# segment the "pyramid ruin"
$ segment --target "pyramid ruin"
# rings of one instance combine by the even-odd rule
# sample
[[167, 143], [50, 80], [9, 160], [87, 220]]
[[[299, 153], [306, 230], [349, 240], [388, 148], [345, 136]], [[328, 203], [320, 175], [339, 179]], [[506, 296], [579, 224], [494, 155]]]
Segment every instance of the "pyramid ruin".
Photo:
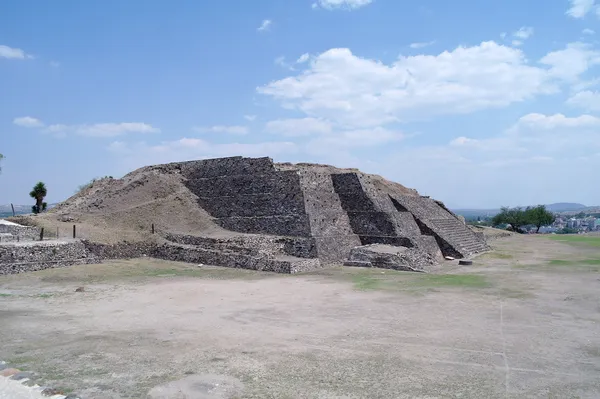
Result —
[[[336, 264], [383, 267], [404, 270], [424, 271], [447, 256], [463, 258], [488, 249], [484, 238], [470, 229], [440, 202], [420, 195], [416, 191], [386, 180], [379, 176], [366, 174], [354, 169], [341, 169], [326, 165], [274, 163], [270, 158], [233, 157], [174, 163], [141, 168], [120, 179], [104, 179], [59, 205], [45, 216], [68, 223], [88, 223], [90, 232], [106, 229], [114, 231], [144, 230], [144, 235], [128, 237], [127, 242], [105, 242], [92, 234], [83, 242], [91, 258], [99, 259], [147, 256], [170, 260], [289, 273], [301, 272]], [[149, 236], [148, 226], [156, 224], [156, 233]]]

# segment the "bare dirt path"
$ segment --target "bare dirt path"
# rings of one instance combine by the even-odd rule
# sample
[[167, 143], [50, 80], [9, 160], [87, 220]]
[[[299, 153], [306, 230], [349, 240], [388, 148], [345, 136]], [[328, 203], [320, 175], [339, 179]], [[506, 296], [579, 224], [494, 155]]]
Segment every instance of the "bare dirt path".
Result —
[[[492, 243], [498, 250], [477, 259], [474, 267], [442, 266], [438, 273], [426, 275], [376, 270], [340, 268], [299, 276], [266, 275], [240, 270], [204, 268], [145, 259], [44, 271], [25, 275], [0, 277], [0, 357], [22, 368], [38, 372], [39, 380], [68, 392], [75, 391], [85, 398], [142, 398], [156, 385], [198, 374], [226, 376], [242, 383], [241, 398], [600, 398], [600, 278], [599, 247], [575, 246], [536, 237], [516, 236]], [[74, 292], [78, 286], [86, 286], [83, 293]]]

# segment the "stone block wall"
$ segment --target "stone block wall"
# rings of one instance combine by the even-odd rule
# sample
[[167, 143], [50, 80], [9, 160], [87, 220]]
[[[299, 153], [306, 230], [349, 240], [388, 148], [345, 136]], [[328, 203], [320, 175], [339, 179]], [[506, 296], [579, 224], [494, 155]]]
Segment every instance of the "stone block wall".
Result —
[[309, 219], [311, 234], [315, 241], [318, 257], [324, 262], [339, 262], [346, 259], [352, 248], [360, 244], [360, 240], [353, 230], [351, 224], [351, 220], [343, 208], [341, 198], [336, 192], [330, 172], [323, 168], [314, 167], [312, 168], [303, 168], [298, 171], [300, 179], [300, 185], [304, 195], [304, 207]]
[[257, 233], [287, 236], [300, 236], [307, 237], [311, 235], [310, 225], [304, 206], [304, 194], [300, 186], [299, 177], [297, 171], [277, 171], [269, 158], [260, 158], [254, 159], [235, 157], [216, 160], [197, 161], [181, 164], [182, 175], [186, 178], [185, 184], [198, 198], [199, 205], [215, 218], [215, 223], [228, 230], [245, 233]]
[[9, 234], [13, 236], [13, 241], [18, 239], [20, 242], [21, 240], [26, 241], [39, 240], [40, 232], [40, 228], [36, 227], [24, 226], [16, 225], [10, 225], [0, 224], [0, 234]]
[[41, 242], [23, 242], [10, 244], [0, 245], [0, 275], [36, 271], [51, 268], [63, 267], [78, 264], [93, 262], [98, 260], [89, 254], [82, 242], [78, 241], [50, 242]]

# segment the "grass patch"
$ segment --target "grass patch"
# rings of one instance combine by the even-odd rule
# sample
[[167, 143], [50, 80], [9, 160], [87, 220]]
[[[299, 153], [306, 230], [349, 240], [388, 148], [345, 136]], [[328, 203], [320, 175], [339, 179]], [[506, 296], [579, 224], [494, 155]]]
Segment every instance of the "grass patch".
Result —
[[586, 260], [551, 260], [550, 259], [549, 264], [553, 266], [577, 266], [581, 265], [592, 266], [600, 266], [600, 259], [588, 259]]
[[552, 235], [547, 237], [552, 240], [560, 242], [564, 242], [569, 244], [589, 246], [593, 247], [600, 248], [600, 236], [575, 235]]
[[478, 258], [483, 259], [499, 259], [504, 260], [513, 259], [514, 257], [513, 255], [499, 252], [491, 252], [482, 255]]
[[3, 297], [9, 297], [13, 295], [5, 293], [4, 293], [0, 293], [0, 298]]
[[389, 270], [381, 271], [381, 269], [369, 270], [368, 269], [355, 272], [351, 272], [350, 277], [355, 289], [363, 291], [377, 290], [398, 291], [412, 291], [417, 292], [440, 288], [464, 288], [469, 289], [486, 288], [491, 286], [484, 276], [476, 274], [446, 274], [442, 275], [418, 273], [400, 272]]
[[65, 268], [49, 269], [33, 273], [29, 276], [40, 278], [43, 282], [60, 283], [86, 284], [119, 280], [142, 280], [150, 278], [165, 278], [184, 277], [225, 280], [230, 279], [256, 279], [273, 275], [273, 273], [259, 272], [244, 269], [224, 268], [205, 266], [201, 267], [184, 263], [163, 261], [154, 259], [135, 259], [131, 260], [116, 261], [108, 263], [95, 265], [78, 265]]

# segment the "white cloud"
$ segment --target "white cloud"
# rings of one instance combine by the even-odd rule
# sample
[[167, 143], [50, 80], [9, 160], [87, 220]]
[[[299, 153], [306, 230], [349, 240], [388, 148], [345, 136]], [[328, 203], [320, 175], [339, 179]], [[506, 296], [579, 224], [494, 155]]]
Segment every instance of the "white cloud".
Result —
[[567, 10], [566, 14], [574, 18], [584, 18], [588, 13], [594, 9], [595, 4], [595, 0], [569, 0], [571, 5], [569, 9]]
[[259, 28], [256, 29], [260, 32], [269, 30], [272, 24], [272, 21], [268, 19], [264, 19], [266, 20], [263, 20]]
[[312, 6], [313, 9], [320, 8], [318, 7], [328, 10], [340, 9], [353, 10], [372, 4], [373, 0], [317, 0]]
[[300, 56], [296, 62], [297, 63], [303, 63], [307, 62], [310, 58], [310, 54], [309, 53], [305, 53]]
[[523, 40], [527, 39], [533, 35], [534, 31], [535, 30], [531, 27], [521, 27], [519, 30], [513, 33], [513, 36], [519, 39], [523, 39]]
[[219, 144], [197, 138], [190, 138], [184, 137], [177, 140], [167, 141], [154, 145], [150, 145], [144, 142], [130, 144], [119, 141], [112, 142], [108, 149], [121, 159], [127, 169], [153, 164], [232, 156], [243, 156], [256, 157], [267, 156], [274, 157], [284, 154], [292, 154], [298, 151], [297, 144], [290, 142], [235, 143]]
[[12, 48], [8, 46], [4, 45], [0, 45], [0, 58], [13, 59], [30, 59], [35, 58], [31, 55], [27, 54], [24, 50], [17, 48]]
[[149, 124], [137, 122], [126, 122], [124, 123], [105, 123], [86, 125], [67, 126], [67, 130], [71, 130], [79, 135], [91, 137], [113, 137], [131, 133], [140, 133], [144, 134], [161, 132], [160, 130], [151, 126]]
[[511, 42], [513, 46], [518, 47], [522, 45], [523, 43], [523, 41], [522, 40], [518, 40], [514, 39], [516, 40], [512, 40], [512, 42]]
[[248, 128], [244, 126], [233, 126], [218, 125], [210, 127], [195, 127], [193, 130], [197, 132], [204, 133], [224, 133], [229, 134], [244, 135], [248, 133]]
[[596, 127], [600, 126], [600, 118], [588, 115], [583, 115], [576, 117], [568, 117], [562, 114], [547, 115], [536, 113], [531, 113], [520, 118], [518, 122], [507, 131], [512, 132], [516, 130], [520, 130], [525, 127], [537, 130], [549, 130], [565, 128], [575, 128]]
[[[417, 187], [420, 192], [453, 204], [467, 207], [472, 206], [478, 207], [507, 205], [511, 206], [566, 201], [564, 187], [569, 187], [575, 182], [596, 181], [595, 176], [600, 165], [600, 157], [594, 157], [600, 150], [600, 118], [588, 115], [570, 117], [560, 114], [548, 115], [535, 113], [522, 116], [514, 125], [504, 131], [482, 137], [473, 138], [463, 136], [455, 138], [446, 145], [419, 147], [402, 146], [385, 158], [379, 160], [382, 170], [377, 171], [410, 187]], [[597, 198], [597, 187], [579, 187], [574, 198]], [[477, 192], [477, 196], [464, 196], [464, 192]], [[406, 170], [418, 170], [418, 173], [405, 173]], [[456, 182], [460, 181], [460, 190], [456, 190]]]
[[600, 111], [600, 92], [596, 91], [595, 92], [589, 91], [582, 91], [574, 95], [567, 100], [567, 104], [590, 111]]
[[37, 119], [32, 117], [26, 116], [24, 117], [20, 117], [16, 118], [13, 120], [13, 124], [23, 127], [31, 128], [42, 127], [44, 126], [44, 123]]
[[595, 33], [595, 31], [591, 29], [587, 28], [583, 30], [582, 33], [586, 35], [594, 35]]
[[328, 121], [312, 118], [305, 118], [301, 119], [292, 119], [274, 120], [267, 123], [265, 127], [265, 131], [272, 134], [276, 134], [284, 136], [304, 136], [314, 134], [327, 134], [332, 132], [332, 128], [331, 123], [327, 122]]
[[[412, 120], [442, 114], [469, 113], [478, 110], [504, 106], [529, 99], [537, 95], [555, 93], [558, 89], [557, 82], [551, 79], [547, 68], [531, 65], [521, 50], [491, 42], [484, 42], [479, 45], [470, 47], [461, 47], [435, 55], [419, 55], [400, 58], [390, 66], [379, 61], [357, 57], [348, 49], [331, 49], [315, 57], [307, 70], [296, 75], [272, 82], [257, 89], [259, 93], [271, 96], [280, 101], [283, 107], [300, 110], [309, 117], [329, 120], [336, 124], [350, 128], [377, 126], [393, 122]], [[563, 69], [569, 66], [570, 57], [580, 54], [583, 49], [573, 48], [566, 52], [550, 55], [543, 61], [554, 68], [557, 77], [574, 76], [582, 72], [582, 67], [568, 72]]]
[[290, 70], [291, 71], [295, 71], [295, 69], [291, 64], [287, 63], [285, 57], [283, 56], [278, 56], [274, 61], [275, 64], [282, 67]]
[[51, 67], [56, 68], [60, 67], [61, 64], [59, 62], [55, 61], [51, 61], [49, 64]]
[[244, 115], [244, 119], [245, 119], [251, 122], [255, 120], [256, 120], [257, 116], [255, 115]]
[[54, 124], [47, 126], [41, 121], [35, 118], [27, 116], [13, 119], [13, 123], [19, 126], [30, 128], [42, 128], [41, 133], [50, 133], [58, 137], [65, 137], [68, 133], [72, 133], [83, 136], [94, 137], [113, 137], [133, 133], [140, 133], [144, 134], [151, 133], [157, 133], [161, 131], [148, 124], [136, 122], [114, 123], [86, 124], [76, 125]]
[[428, 42], [418, 42], [412, 43], [408, 46], [413, 49], [418, 49], [427, 47], [432, 45], [435, 44], [435, 41], [430, 41]]
[[589, 44], [578, 42], [568, 44], [565, 49], [552, 52], [549, 53], [540, 60], [541, 63], [551, 67], [549, 72], [551, 76], [557, 78], [570, 82], [574, 82], [578, 80], [580, 75], [587, 71], [590, 67], [600, 64], [600, 52], [592, 48]]

